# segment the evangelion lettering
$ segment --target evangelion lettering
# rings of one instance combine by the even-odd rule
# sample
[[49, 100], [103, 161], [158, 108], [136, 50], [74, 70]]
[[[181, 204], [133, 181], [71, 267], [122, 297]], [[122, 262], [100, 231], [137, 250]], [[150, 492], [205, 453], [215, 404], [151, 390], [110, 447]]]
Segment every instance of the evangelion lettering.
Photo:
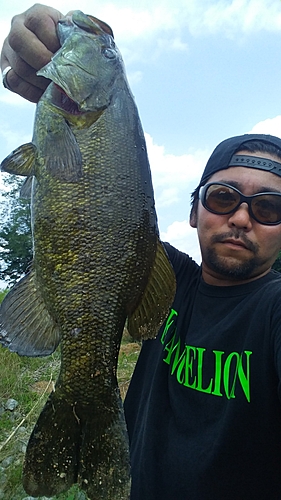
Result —
[[[179, 384], [194, 390], [217, 396], [224, 396], [230, 399], [236, 397], [235, 392], [239, 384], [248, 402], [250, 402], [250, 361], [251, 351], [235, 352], [226, 353], [225, 351], [215, 350], [209, 352], [205, 348], [188, 345], [182, 345], [181, 341], [176, 337], [176, 331], [175, 320], [178, 313], [174, 310], [172, 310], [165, 324], [161, 340], [164, 347], [165, 356], [162, 360], [170, 366], [171, 375], [175, 376]], [[208, 364], [212, 356], [211, 363], [213, 370], [212, 375], [206, 380], [204, 369], [204, 364], [208, 356]]]

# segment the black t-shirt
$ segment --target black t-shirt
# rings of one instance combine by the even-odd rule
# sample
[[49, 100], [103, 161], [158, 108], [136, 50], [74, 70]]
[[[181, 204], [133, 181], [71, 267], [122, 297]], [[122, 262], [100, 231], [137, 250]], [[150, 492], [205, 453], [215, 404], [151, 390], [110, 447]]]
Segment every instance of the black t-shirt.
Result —
[[131, 500], [268, 500], [281, 499], [281, 387], [281, 275], [273, 271], [261, 278], [246, 284], [227, 287], [214, 287], [203, 282], [200, 267], [187, 256], [166, 244], [177, 278], [177, 292], [171, 312], [155, 340], [149, 340], [144, 342], [125, 402], [125, 411], [130, 441], [132, 472], [132, 487]]

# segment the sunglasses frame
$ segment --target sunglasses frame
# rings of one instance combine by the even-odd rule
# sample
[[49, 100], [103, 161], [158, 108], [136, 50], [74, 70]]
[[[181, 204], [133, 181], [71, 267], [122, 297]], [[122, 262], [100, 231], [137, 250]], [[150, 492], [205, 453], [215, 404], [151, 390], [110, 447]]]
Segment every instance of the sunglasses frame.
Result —
[[[278, 225], [281, 223], [281, 219], [276, 222], [262, 222], [256, 218], [252, 210], [251, 204], [252, 200], [259, 196], [264, 195], [272, 195], [276, 196], [281, 197], [281, 193], [273, 192], [265, 192], [257, 193], [251, 196], [247, 196], [242, 193], [235, 187], [223, 182], [210, 182], [205, 185], [200, 187], [199, 192], [199, 198], [204, 208], [208, 211], [217, 215], [228, 215], [235, 212], [240, 206], [243, 202], [247, 203], [250, 216], [257, 222], [261, 224], [270, 226], [274, 225]], [[213, 185], [215, 185], [227, 187], [239, 194], [240, 200], [237, 206], [233, 209], [223, 213], [210, 209], [206, 203], [206, 195], [208, 188]]]

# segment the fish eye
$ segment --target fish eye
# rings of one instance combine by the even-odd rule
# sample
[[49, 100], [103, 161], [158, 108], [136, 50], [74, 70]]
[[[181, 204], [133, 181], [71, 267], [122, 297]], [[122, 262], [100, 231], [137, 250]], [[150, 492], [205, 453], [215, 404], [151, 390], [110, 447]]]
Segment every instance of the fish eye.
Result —
[[103, 48], [103, 53], [106, 58], [110, 59], [114, 59], [116, 56], [116, 52], [113, 50], [109, 48], [105, 48], [104, 50]]

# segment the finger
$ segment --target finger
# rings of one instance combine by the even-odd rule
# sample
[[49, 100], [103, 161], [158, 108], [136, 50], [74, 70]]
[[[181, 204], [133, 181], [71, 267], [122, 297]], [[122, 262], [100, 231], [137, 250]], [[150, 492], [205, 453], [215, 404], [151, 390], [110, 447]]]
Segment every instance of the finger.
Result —
[[41, 89], [44, 90], [48, 84], [48, 82], [45, 78], [36, 76], [36, 70], [19, 57], [10, 47], [7, 38], [4, 42], [3, 49], [1, 56], [1, 67], [2, 73], [6, 67], [10, 66], [12, 68], [7, 76], [7, 81], [9, 86], [13, 89], [14, 86], [17, 86], [17, 76], [26, 81], [37, 86]]
[[[49, 84], [49, 80], [42, 77], [36, 77], [36, 71], [19, 58], [14, 56], [13, 52], [9, 47], [6, 39], [4, 43], [5, 47], [1, 54], [1, 66], [2, 72], [8, 67], [12, 67], [6, 75], [6, 82], [10, 90], [18, 94], [32, 102], [38, 102], [42, 94]], [[6, 54], [10, 54], [7, 59]]]
[[[59, 47], [59, 41], [56, 34], [55, 24], [49, 17], [45, 18], [48, 33], [46, 35], [46, 27], [44, 32], [40, 32], [40, 23], [44, 20], [39, 20], [37, 24], [30, 22], [29, 17], [26, 21], [28, 25], [23, 24], [20, 16], [16, 16], [13, 21], [11, 31], [8, 37], [8, 43], [15, 56], [19, 58], [30, 66], [37, 70], [39, 69], [49, 62], [53, 54]], [[46, 25], [42, 24], [42, 29]], [[37, 30], [35, 32], [31, 30]]]
[[59, 49], [60, 45], [56, 30], [57, 25], [58, 21], [64, 17], [62, 13], [55, 9], [37, 4], [31, 8], [26, 11], [25, 16], [25, 21], [24, 23], [26, 28], [33, 33], [34, 33], [37, 38], [51, 53], [55, 53]]
[[17, 94], [33, 103], [37, 103], [42, 95], [44, 91], [37, 86], [30, 83], [23, 79], [18, 75], [16, 74], [14, 70], [10, 70], [7, 75], [7, 82], [10, 89]]
[[32, 102], [37, 102], [49, 83], [49, 80], [36, 76], [36, 71], [41, 68], [49, 62], [54, 52], [57, 51], [60, 45], [56, 33], [56, 25], [59, 19], [63, 17], [59, 11], [43, 5], [36, 4], [22, 14], [15, 16], [12, 20], [12, 24], [10, 32], [4, 43], [1, 55], [1, 67], [2, 71], [10, 65], [12, 69], [6, 74], [6, 82], [9, 88]]

